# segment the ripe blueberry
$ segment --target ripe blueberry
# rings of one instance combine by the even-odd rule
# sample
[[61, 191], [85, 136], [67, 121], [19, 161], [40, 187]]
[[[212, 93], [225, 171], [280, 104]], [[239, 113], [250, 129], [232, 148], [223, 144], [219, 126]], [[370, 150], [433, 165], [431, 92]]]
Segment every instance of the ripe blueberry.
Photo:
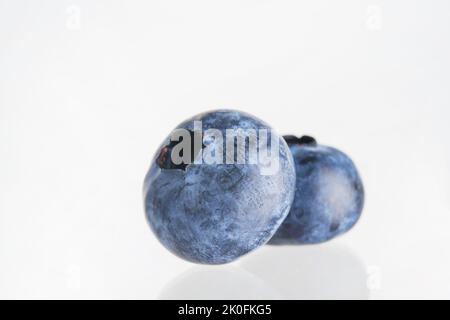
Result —
[[327, 146], [318, 145], [313, 138], [306, 136], [299, 138], [292, 136], [284, 136], [294, 158], [296, 173], [296, 184], [294, 201], [288, 216], [269, 243], [274, 244], [310, 244], [323, 242], [331, 239], [351, 229], [360, 217], [363, 208], [364, 196], [363, 184], [355, 166], [351, 159], [341, 151]]
[[[210, 264], [220, 264], [230, 262], [264, 244], [270, 239], [287, 215], [294, 197], [295, 181], [295, 171], [293, 159], [286, 142], [266, 124], [253, 116], [238, 111], [218, 110], [198, 115], [180, 124], [175, 131], [188, 131], [181, 140], [166, 139], [156, 153], [144, 183], [144, 191], [146, 216], [151, 228], [161, 243], [172, 252], [180, 257], [192, 262]], [[251, 151], [253, 136], [249, 132], [255, 133], [258, 139], [257, 158]], [[270, 159], [261, 157], [268, 150], [272, 151]], [[186, 142], [185, 149], [180, 152], [179, 142]], [[235, 135], [228, 144], [230, 131]], [[263, 133], [267, 133], [267, 140], [261, 139]], [[175, 157], [178, 156], [184, 159], [182, 163]], [[201, 131], [197, 130], [201, 122]], [[224, 136], [221, 142], [220, 135]]]

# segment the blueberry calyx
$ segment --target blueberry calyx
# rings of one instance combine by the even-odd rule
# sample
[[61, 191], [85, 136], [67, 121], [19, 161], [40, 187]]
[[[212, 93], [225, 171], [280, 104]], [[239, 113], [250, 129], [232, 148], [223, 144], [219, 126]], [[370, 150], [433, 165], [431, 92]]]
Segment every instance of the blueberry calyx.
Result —
[[[175, 164], [172, 160], [172, 150], [178, 143], [182, 141], [182, 139], [179, 141], [171, 141], [166, 145], [162, 147], [155, 161], [159, 168], [164, 169], [179, 169], [185, 171], [187, 166], [193, 163], [195, 158], [199, 153], [205, 146], [202, 143], [202, 147], [198, 150], [194, 150], [194, 138], [195, 134], [193, 130], [188, 130], [190, 134], [191, 152], [190, 159], [188, 163], [183, 162], [179, 164]], [[179, 156], [183, 156], [183, 151], [182, 149]]]
[[283, 137], [288, 145], [292, 145], [294, 144], [299, 145], [303, 145], [316, 146], [317, 144], [317, 142], [313, 137], [305, 135], [301, 137], [300, 138], [294, 135], [285, 135]]

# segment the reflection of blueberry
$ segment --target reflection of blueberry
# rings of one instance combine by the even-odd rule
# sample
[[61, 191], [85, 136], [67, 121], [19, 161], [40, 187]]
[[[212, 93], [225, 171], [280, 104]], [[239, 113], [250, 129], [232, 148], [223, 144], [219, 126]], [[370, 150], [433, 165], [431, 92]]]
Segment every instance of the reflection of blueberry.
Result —
[[340, 151], [330, 147], [318, 145], [314, 139], [306, 136], [299, 138], [291, 136], [284, 137], [290, 148], [294, 159], [296, 172], [296, 183], [295, 198], [288, 216], [271, 240], [269, 244], [308, 244], [324, 242], [349, 230], [358, 220], [362, 211], [364, 199], [364, 192], [362, 182], [355, 166], [349, 157]]
[[[279, 170], [269, 175], [262, 175], [260, 170], [263, 164], [248, 164], [249, 152], [245, 152], [245, 164], [189, 164], [175, 165], [171, 160], [171, 155], [174, 144], [167, 141], [161, 145], [156, 154], [144, 183], [145, 208], [147, 219], [152, 229], [162, 244], [176, 255], [193, 262], [211, 264], [227, 263], [267, 242], [288, 214], [294, 196], [295, 178], [295, 169], [291, 153], [285, 141], [270, 129], [267, 124], [249, 115], [240, 112], [222, 110], [201, 114], [182, 123], [176, 128], [183, 128], [195, 133], [194, 121], [202, 121], [203, 134], [208, 129], [218, 129], [226, 140], [226, 129], [267, 129], [269, 134], [279, 141]], [[206, 135], [202, 138], [204, 144], [218, 143]], [[191, 160], [201, 156], [201, 150], [192, 150]], [[225, 154], [228, 149], [222, 144]]]
[[279, 299], [315, 300], [320, 299], [324, 300], [335, 299], [368, 299], [370, 295], [367, 281], [368, 279], [364, 262], [350, 249], [342, 246], [336, 246], [333, 242], [320, 246], [267, 246], [254, 254], [244, 257], [239, 264], [243, 269], [264, 280], [267, 287], [279, 294]]

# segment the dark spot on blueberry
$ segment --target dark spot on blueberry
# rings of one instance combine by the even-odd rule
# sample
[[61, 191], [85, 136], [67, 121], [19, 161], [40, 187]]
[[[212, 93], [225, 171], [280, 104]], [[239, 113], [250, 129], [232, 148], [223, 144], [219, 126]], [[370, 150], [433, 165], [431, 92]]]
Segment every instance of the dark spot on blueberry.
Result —
[[330, 226], [329, 231], [332, 232], [336, 231], [338, 229], [339, 225], [339, 221], [333, 220]]

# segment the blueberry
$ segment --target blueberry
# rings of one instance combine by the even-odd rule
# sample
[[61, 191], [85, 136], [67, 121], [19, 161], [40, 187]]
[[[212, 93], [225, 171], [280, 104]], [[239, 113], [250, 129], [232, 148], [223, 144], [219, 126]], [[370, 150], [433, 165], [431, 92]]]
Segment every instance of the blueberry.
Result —
[[[145, 179], [144, 190], [146, 216], [151, 228], [161, 243], [174, 254], [191, 262], [209, 264], [220, 264], [230, 262], [266, 243], [273, 235], [287, 215], [293, 200], [295, 183], [295, 171], [293, 159], [286, 142], [266, 124], [253, 116], [238, 111], [218, 110], [198, 115], [180, 124], [175, 131], [182, 129], [190, 133], [177, 141], [167, 138], [158, 149]], [[251, 150], [251, 136], [245, 132], [257, 132], [257, 152], [259, 156], [270, 150], [275, 150], [270, 161], [256, 161]], [[229, 129], [236, 133], [237, 139], [231, 140], [231, 154], [227, 141]], [[185, 146], [192, 147], [177, 153], [177, 144], [183, 141], [187, 138]], [[221, 150], [226, 155], [217, 157], [215, 162], [207, 161], [205, 155], [218, 156]], [[174, 152], [184, 159], [182, 164], [174, 160]], [[212, 129], [223, 135], [223, 141], [219, 140]], [[267, 132], [267, 139], [260, 140], [264, 132]], [[200, 143], [193, 143], [197, 136], [200, 135]], [[243, 145], [238, 142], [240, 138], [247, 143]], [[197, 130], [201, 121], [201, 131]]]
[[299, 138], [292, 136], [284, 136], [294, 158], [296, 174], [295, 198], [288, 216], [269, 243], [274, 244], [310, 244], [324, 242], [344, 233], [353, 227], [361, 215], [364, 201], [364, 191], [362, 181], [352, 160], [342, 152], [331, 147], [318, 145], [313, 138], [306, 136]]

